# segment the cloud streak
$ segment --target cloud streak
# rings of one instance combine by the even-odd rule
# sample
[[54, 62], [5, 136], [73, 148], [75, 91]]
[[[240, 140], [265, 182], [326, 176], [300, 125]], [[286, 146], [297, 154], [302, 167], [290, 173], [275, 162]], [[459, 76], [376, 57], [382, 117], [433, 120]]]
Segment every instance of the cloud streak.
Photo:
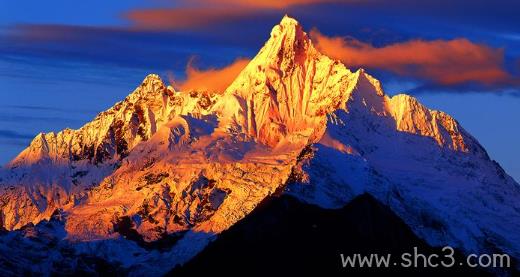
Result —
[[216, 23], [223, 24], [221, 23], [232, 22], [247, 17], [252, 14], [255, 10], [251, 9], [231, 8], [214, 8], [200, 7], [196, 8], [188, 7], [181, 7], [179, 8], [145, 9], [133, 10], [124, 14], [123, 17], [131, 21], [133, 28], [145, 30], [164, 30], [173, 31], [191, 29], [201, 29]]
[[419, 78], [443, 85], [454, 85], [466, 83], [477, 83], [489, 86], [512, 83], [512, 76], [504, 68], [504, 49], [493, 48], [483, 44], [477, 44], [463, 38], [448, 40], [435, 40], [427, 41], [418, 39], [377, 47], [349, 37], [328, 37], [313, 29], [311, 35], [318, 49], [325, 54], [342, 61], [349, 67], [361, 67], [385, 70], [402, 76]]
[[35, 135], [29, 134], [23, 134], [15, 131], [9, 130], [1, 130], [0, 128], [0, 138], [15, 139], [24, 139], [24, 140], [28, 139], [32, 139], [34, 136]]
[[179, 88], [183, 91], [190, 91], [195, 90], [223, 92], [246, 66], [250, 61], [247, 59], [238, 59], [229, 65], [222, 68], [212, 68], [204, 70], [197, 69], [193, 64], [193, 59], [187, 64], [186, 75], [186, 80], [179, 84]]
[[175, 7], [171, 7], [150, 9], [136, 9], [126, 12], [122, 16], [130, 21], [135, 29], [152, 30], [169, 30], [171, 31], [191, 29], [191, 30], [202, 29], [217, 24], [223, 24], [235, 22], [241, 19], [249, 19], [268, 14], [287, 12], [289, 8], [302, 5], [349, 2], [362, 2], [359, 0], [284, 0], [286, 1], [274, 0], [257, 1], [251, 0], [195, 0], [191, 1], [181, 1], [179, 6]]
[[229, 5], [245, 7], [249, 8], [262, 9], [283, 9], [291, 6], [300, 5], [318, 4], [340, 2], [359, 2], [359, 0], [310, 0], [265, 0], [261, 1], [253, 0], [196, 0], [194, 1], [190, 1], [198, 4], [209, 5]]

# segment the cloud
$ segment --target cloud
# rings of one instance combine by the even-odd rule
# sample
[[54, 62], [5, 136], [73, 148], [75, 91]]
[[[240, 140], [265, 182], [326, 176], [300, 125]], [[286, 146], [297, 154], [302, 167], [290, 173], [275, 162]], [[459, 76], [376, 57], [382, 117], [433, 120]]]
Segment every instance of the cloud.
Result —
[[[66, 109], [57, 108], [44, 106], [39, 106], [21, 105], [9, 105], [6, 107], [10, 108], [26, 110], [41, 111], [47, 112], [48, 111], [66, 111]], [[71, 111], [73, 111], [72, 109]]]
[[[278, 13], [277, 15], [300, 13], [311, 17], [320, 16], [324, 10], [328, 11], [325, 16], [334, 21], [345, 20], [349, 18], [361, 16], [364, 21], [368, 18], [373, 21], [389, 15], [393, 18], [399, 18], [398, 23], [422, 21], [425, 17], [427, 22], [433, 19], [439, 20], [437, 26], [445, 24], [463, 24], [475, 30], [475, 26], [486, 29], [498, 28], [511, 31], [517, 30], [519, 25], [515, 11], [520, 5], [509, 0], [495, 0], [491, 6], [488, 0], [474, 0], [471, 5], [467, 5], [467, 1], [459, 0], [425, 0], [421, 1], [411, 0], [267, 0], [263, 1], [249, 0], [176, 0], [174, 5], [164, 5], [158, 9], [137, 8], [122, 15], [131, 21], [136, 28], [165, 29], [169, 28], [175, 30], [193, 28], [210, 27], [216, 24], [231, 22], [232, 19], [256, 17], [262, 13]], [[384, 25], [388, 26], [388, 18], [384, 18]], [[310, 8], [304, 12], [302, 8]], [[327, 5], [333, 9], [326, 9]]]
[[[17, 64], [18, 70], [8, 65], [5, 70], [0, 70], [0, 76], [28, 77], [41, 79], [45, 76], [48, 81], [57, 76], [50, 71], [36, 72], [37, 66], [58, 70], [65, 68], [81, 68], [82, 72], [89, 71], [88, 78], [100, 72], [105, 73], [108, 66], [115, 66], [122, 69], [112, 71], [109, 76], [105, 75], [94, 81], [101, 83], [113, 84], [117, 76], [122, 83], [133, 80], [127, 76], [139, 76], [152, 72], [160, 73], [170, 69], [178, 73], [183, 71], [190, 56], [195, 55], [204, 60], [208, 64], [221, 64], [232, 59], [237, 56], [246, 56], [252, 53], [249, 49], [250, 45], [258, 45], [257, 41], [242, 37], [236, 36], [236, 32], [227, 32], [217, 37], [207, 33], [179, 31], [165, 32], [156, 32], [152, 30], [137, 30], [130, 27], [96, 26], [51, 25], [43, 24], [18, 24], [10, 27], [9, 32], [2, 33], [0, 28], [0, 41], [5, 42], [0, 44], [0, 69], [2, 63]], [[71, 71], [60, 76], [60, 82], [64, 77], [76, 82], [83, 81], [90, 82], [85, 75]]]
[[124, 14], [123, 17], [131, 21], [134, 28], [138, 29], [167, 30], [172, 31], [176, 30], [197, 29], [205, 27], [215, 23], [219, 23], [232, 22], [245, 17], [248, 17], [254, 10], [247, 10], [236, 8], [222, 8], [183, 7], [179, 8], [145, 9], [132, 10]]
[[[175, 7], [136, 9], [123, 13], [123, 18], [129, 19], [135, 29], [155, 30], [174, 30], [201, 29], [205, 27], [210, 27], [215, 24], [222, 24], [235, 22], [241, 19], [249, 19], [276, 12], [285, 12], [291, 7], [303, 5], [345, 2], [358, 2], [361, 0], [287, 0], [283, 1], [277, 0], [266, 0], [262, 1], [248, 0], [193, 0], [189, 1], [181, 1], [179, 6]], [[279, 16], [284, 13], [276, 15]]]
[[[265, 0], [261, 1], [255, 0], [196, 0], [192, 1], [198, 4], [215, 5], [232, 5], [252, 8], [261, 9], [283, 9], [292, 6], [299, 5], [318, 4], [325, 3], [344, 2], [348, 1], [334, 0]], [[357, 2], [360, 0], [351, 0], [347, 2]]]
[[0, 138], [15, 139], [31, 139], [35, 136], [32, 134], [23, 134], [15, 131], [9, 130], [4, 130], [0, 129]]
[[89, 114], [87, 115], [93, 114], [97, 114], [98, 110], [83, 109], [73, 108], [61, 108], [49, 106], [27, 105], [7, 105], [5, 106], [0, 106], [0, 108], [4, 107], [9, 109], [22, 110], [37, 112], [56, 113], [65, 113], [69, 114], [72, 113]]
[[37, 123], [40, 122], [63, 122], [69, 124], [77, 125], [83, 123], [83, 120], [68, 117], [52, 116], [40, 116], [39, 114], [31, 115], [25, 115], [13, 113], [8, 113], [0, 112], [0, 122], [9, 122], [13, 123], [22, 122], [22, 123], [33, 122]]
[[512, 76], [504, 68], [504, 49], [493, 48], [483, 44], [477, 44], [463, 38], [448, 40], [437, 40], [427, 41], [419, 39], [396, 43], [381, 47], [377, 47], [349, 37], [328, 37], [314, 30], [310, 33], [316, 44], [317, 48], [325, 54], [342, 61], [349, 67], [362, 67], [386, 70], [403, 76], [420, 78], [444, 85], [451, 85], [472, 82], [488, 85], [502, 84], [511, 82]]
[[212, 68], [205, 70], [196, 69], [193, 65], [193, 59], [188, 63], [186, 71], [186, 80], [180, 83], [179, 87], [182, 91], [201, 90], [223, 92], [246, 66], [250, 61], [247, 59], [238, 59], [229, 65], [222, 68]]

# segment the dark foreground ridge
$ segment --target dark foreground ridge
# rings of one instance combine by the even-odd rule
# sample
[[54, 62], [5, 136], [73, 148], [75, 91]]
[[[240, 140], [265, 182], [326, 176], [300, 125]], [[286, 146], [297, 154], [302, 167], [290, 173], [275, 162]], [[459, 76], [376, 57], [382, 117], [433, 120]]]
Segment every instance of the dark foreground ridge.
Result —
[[[413, 248], [418, 246], [418, 253], [426, 254], [431, 253], [443, 254], [440, 248], [433, 248], [417, 237], [405, 223], [387, 207], [368, 194], [364, 194], [356, 198], [343, 208], [336, 210], [329, 210], [302, 203], [290, 196], [285, 195], [273, 198], [259, 207], [248, 216], [223, 233], [197, 256], [182, 267], [176, 267], [169, 275], [174, 276], [201, 276], [207, 273], [213, 276], [243, 274], [250, 276], [286, 273], [290, 276], [308, 275], [314, 273], [324, 276], [344, 276], [354, 273], [398, 273], [406, 275], [437, 275], [441, 273], [469, 273], [473, 275], [486, 276], [490, 274], [467, 267], [441, 268], [404, 268], [400, 267], [382, 268], [343, 268], [340, 255], [378, 253], [382, 254], [391, 253], [395, 259], [400, 259], [402, 253], [413, 253]], [[457, 261], [461, 261], [465, 258], [457, 252], [456, 257]]]

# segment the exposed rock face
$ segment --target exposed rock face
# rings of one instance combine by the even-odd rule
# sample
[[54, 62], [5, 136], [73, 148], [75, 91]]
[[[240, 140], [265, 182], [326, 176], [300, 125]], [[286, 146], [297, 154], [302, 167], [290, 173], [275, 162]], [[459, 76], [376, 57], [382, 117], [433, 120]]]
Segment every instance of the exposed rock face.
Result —
[[31, 165], [39, 162], [50, 161], [56, 164], [73, 162], [85, 160], [95, 164], [124, 158], [139, 142], [148, 140], [157, 130], [161, 126], [169, 120], [171, 116], [193, 112], [204, 108], [196, 106], [204, 95], [190, 94], [176, 94], [171, 87], [166, 87], [158, 75], [149, 74], [138, 88], [122, 101], [117, 103], [111, 108], [101, 113], [91, 122], [77, 130], [67, 129], [57, 133], [41, 133], [32, 141], [30, 146], [8, 164], [8, 168], [14, 168], [25, 165]]
[[211, 100], [211, 96], [206, 93], [176, 93], [172, 87], [167, 87], [157, 75], [151, 73], [129, 96], [106, 111], [102, 112], [91, 122], [77, 130], [67, 129], [57, 133], [38, 134], [28, 147], [6, 166], [7, 171], [4, 175], [7, 184], [14, 184], [3, 188], [5, 192], [0, 197], [5, 203], [4, 211], [6, 215], [4, 219], [6, 228], [11, 229], [19, 228], [30, 222], [35, 223], [50, 216], [56, 208], [75, 206], [86, 198], [90, 189], [98, 185], [102, 180], [113, 172], [137, 145], [148, 140], [164, 125], [168, 123], [172, 131], [170, 135], [171, 144], [182, 144], [182, 126], [172, 126], [172, 124], [183, 124], [180, 116], [190, 113], [197, 116], [209, 113], [209, 108], [202, 99]]
[[[0, 225], [11, 231], [50, 218], [57, 209], [64, 211], [64, 240], [78, 246], [79, 252], [90, 255], [105, 256], [128, 267], [141, 265], [136, 271], [161, 273], [176, 264], [185, 262], [204, 247], [212, 238], [246, 216], [267, 197], [280, 192], [291, 194], [302, 201], [328, 208], [342, 207], [357, 195], [369, 193], [388, 206], [409, 225], [417, 235], [432, 245], [449, 244], [467, 251], [480, 252], [495, 248], [520, 258], [520, 187], [487, 154], [477, 141], [447, 114], [427, 109], [414, 98], [406, 95], [387, 96], [377, 80], [362, 70], [351, 72], [342, 64], [319, 53], [296, 20], [286, 17], [271, 31], [271, 36], [259, 53], [224, 92], [216, 94], [204, 92], [177, 92], [163, 84], [157, 75], [149, 75], [132, 94], [79, 129], [38, 135], [27, 149], [8, 165], [0, 178]], [[149, 243], [173, 234], [180, 238], [169, 251], [160, 255], [137, 248], [121, 237], [132, 234]], [[131, 257], [109, 250], [116, 246], [139, 253]]]
[[325, 124], [325, 115], [342, 106], [348, 97], [348, 77], [351, 73], [344, 65], [323, 55], [316, 50], [307, 35], [297, 21], [286, 16], [279, 25], [274, 27], [271, 33], [271, 37], [257, 55], [240, 74], [225, 92], [239, 99], [240, 105], [238, 124], [245, 133], [255, 137], [261, 142], [271, 146], [275, 146], [282, 141], [286, 141], [298, 135], [302, 135], [313, 140], [320, 136], [319, 132]]
[[[401, 94], [390, 98], [389, 102], [391, 109], [391, 113], [396, 121], [396, 126], [398, 130], [423, 136], [432, 137], [440, 146], [444, 146], [451, 149], [466, 152], [470, 149], [465, 144], [464, 136], [457, 122], [447, 114], [440, 111], [432, 111], [422, 105], [414, 98], [405, 94]], [[466, 142], [469, 137], [466, 134]]]

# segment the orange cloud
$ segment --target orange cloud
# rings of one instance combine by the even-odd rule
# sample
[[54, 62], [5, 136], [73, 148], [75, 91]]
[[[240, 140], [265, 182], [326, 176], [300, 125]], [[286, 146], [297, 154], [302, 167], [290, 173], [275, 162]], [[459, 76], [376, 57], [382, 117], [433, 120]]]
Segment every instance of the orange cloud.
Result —
[[435, 40], [431, 41], [415, 40], [378, 47], [352, 38], [328, 37], [313, 29], [311, 33], [318, 49], [325, 54], [333, 58], [340, 60], [350, 67], [361, 67], [381, 69], [396, 73], [405, 76], [418, 77], [430, 80], [443, 85], [449, 85], [474, 82], [490, 85], [508, 82], [511, 78], [510, 74], [503, 68], [504, 60], [504, 49], [496, 49], [483, 44], [477, 44], [463, 38], [448, 40]]
[[183, 8], [161, 9], [152, 9], [134, 10], [124, 14], [124, 17], [130, 20], [137, 29], [154, 29], [159, 30], [163, 29], [170, 30], [182, 30], [191, 28], [193, 29], [205, 27], [215, 23], [233, 22], [235, 20], [249, 16], [249, 11], [236, 8], [201, 8], [181, 7]]
[[254, 18], [260, 12], [282, 11], [286, 8], [292, 6], [324, 3], [345, 2], [360, 2], [361, 0], [267, 0], [260, 1], [251, 0], [185, 0], [180, 2], [180, 6], [173, 8], [145, 9], [136, 9], [123, 14], [123, 17], [131, 21], [137, 29], [170, 30], [179, 30], [194, 29], [211, 26], [211, 24], [232, 22], [242, 18]]
[[[347, 2], [344, 0], [283, 0], [195, 0], [194, 2], [202, 4], [230, 5], [234, 5], [238, 6], [254, 8], [261, 9], [281, 9], [296, 5], [303, 5], [324, 3], [343, 2]], [[350, 3], [357, 0], [349, 0]]]
[[194, 67], [191, 60], [190, 61], [187, 66], [186, 73], [187, 77], [186, 80], [179, 85], [180, 91], [186, 91], [197, 90], [223, 92], [246, 66], [250, 61], [247, 59], [237, 59], [231, 64], [225, 67], [217, 69], [213, 68], [205, 70], [201, 70]]

